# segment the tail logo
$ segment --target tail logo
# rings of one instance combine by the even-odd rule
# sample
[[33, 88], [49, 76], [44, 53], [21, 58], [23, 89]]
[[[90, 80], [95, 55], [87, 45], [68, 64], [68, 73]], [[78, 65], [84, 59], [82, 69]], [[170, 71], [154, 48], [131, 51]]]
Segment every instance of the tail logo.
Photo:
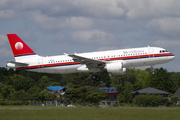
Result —
[[21, 42], [17, 42], [15, 45], [16, 50], [21, 50], [23, 48], [23, 44]]

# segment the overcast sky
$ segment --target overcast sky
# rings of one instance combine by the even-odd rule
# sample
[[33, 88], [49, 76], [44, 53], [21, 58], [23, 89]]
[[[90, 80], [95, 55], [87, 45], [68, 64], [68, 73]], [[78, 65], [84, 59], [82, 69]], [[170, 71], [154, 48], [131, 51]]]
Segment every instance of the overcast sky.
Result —
[[5, 67], [7, 60], [14, 60], [6, 34], [11, 33], [15, 33], [31, 47], [37, 54], [46, 56], [55, 55], [60, 55], [65, 52], [70, 54], [71, 53], [89, 52], [93, 51], [117, 49], [136, 47], [144, 47], [148, 45], [158, 47], [162, 47], [175, 54], [175, 60], [165, 64], [155, 66], [155, 68], [163, 67], [170, 71], [180, 72], [180, 66], [179, 64], [180, 60], [180, 11], [180, 0], [0, 0], [0, 66]]

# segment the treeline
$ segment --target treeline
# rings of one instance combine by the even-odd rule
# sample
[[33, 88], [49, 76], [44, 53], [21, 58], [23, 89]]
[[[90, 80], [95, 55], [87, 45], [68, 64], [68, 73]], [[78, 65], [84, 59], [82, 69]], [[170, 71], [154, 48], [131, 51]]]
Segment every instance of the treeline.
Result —
[[[115, 87], [120, 93], [119, 98], [120, 102], [124, 102], [126, 103], [130, 102], [132, 97], [129, 93], [133, 91], [149, 87], [151, 87], [166, 91], [167, 92], [174, 93], [180, 86], [180, 72], [169, 72], [163, 68], [155, 69], [155, 73], [153, 76], [150, 72], [150, 69], [143, 70], [137, 69], [127, 69], [127, 74], [120, 76], [109, 76], [109, 74], [105, 72], [99, 73], [99, 76], [101, 76], [101, 81], [95, 81], [91, 80], [92, 73], [85, 73], [67, 74], [61, 75], [63, 74], [49, 74], [30, 72], [20, 70], [8, 69], [0, 66], [0, 100], [3, 101], [48, 101], [57, 100], [61, 102], [74, 102], [78, 103], [87, 102], [96, 103], [106, 97], [105, 92], [99, 92], [97, 88], [106, 86]], [[62, 98], [58, 98], [53, 94], [45, 89], [49, 86], [66, 86], [68, 89], [63, 99]]]
[[50, 74], [36, 73], [24, 71], [17, 70], [4, 68], [0, 68], [0, 100], [15, 101], [38, 101], [53, 100], [57, 97], [53, 94], [52, 94], [46, 90], [45, 89], [49, 86], [55, 86], [64, 85], [68, 83], [68, 80], [65, 79], [63, 75], [54, 75]]
[[[59, 74], [50, 74], [31, 72], [19, 70], [9, 69], [3, 67], [1, 68], [0, 66], [0, 101], [18, 101], [18, 102], [17, 103], [11, 102], [6, 103], [8, 104], [17, 104], [21, 103], [19, 101], [50, 101], [56, 100], [61, 102], [74, 101], [92, 101], [91, 99], [95, 100], [92, 95], [93, 94], [98, 93], [103, 95], [101, 97], [97, 96], [98, 100], [106, 97], [105, 93], [101, 91], [98, 91], [98, 89], [99, 81], [92, 81], [91, 78], [92, 73], [86, 73], [66, 74], [65, 75]], [[47, 88], [49, 86], [65, 86], [69, 88], [69, 91], [73, 89], [75, 90], [79, 90], [81, 86], [86, 87], [88, 87], [87, 91], [89, 91], [89, 92], [85, 94], [90, 96], [86, 97], [89, 100], [84, 100], [84, 98], [80, 97], [77, 99], [71, 97], [74, 95], [69, 95], [67, 94], [66, 100], [61, 98], [57, 98], [54, 94], [48, 91]], [[0, 104], [6, 104], [3, 102], [1, 102]], [[74, 93], [78, 93], [79, 92], [74, 92]], [[81, 96], [80, 93], [79, 96]]]

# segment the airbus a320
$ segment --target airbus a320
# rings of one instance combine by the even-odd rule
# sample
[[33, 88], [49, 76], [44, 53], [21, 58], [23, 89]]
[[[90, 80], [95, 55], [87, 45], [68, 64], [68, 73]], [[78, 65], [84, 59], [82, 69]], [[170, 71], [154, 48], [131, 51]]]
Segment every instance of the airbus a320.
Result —
[[15, 60], [16, 61], [7, 61], [7, 65], [6, 66], [10, 68], [14, 68], [20, 70], [25, 70], [29, 71], [46, 73], [61, 74], [69, 73], [86, 72], [94, 72], [94, 75], [92, 75], [92, 79], [95, 80], [100, 80], [100, 77], [95, 74], [96, 73], [102, 71], [106, 71], [111, 74], [114, 75], [121, 75], [126, 74], [126, 69], [130, 67], [149, 66], [153, 67], [155, 65], [165, 63], [173, 60], [175, 57], [173, 53], [167, 51], [166, 49], [158, 47], [145, 47], [126, 49], [122, 49], [105, 51], [93, 52], [69, 54], [64, 53], [64, 55], [52, 56], [43, 57], [38, 55], [24, 42], [15, 34], [7, 34], [9, 41]]

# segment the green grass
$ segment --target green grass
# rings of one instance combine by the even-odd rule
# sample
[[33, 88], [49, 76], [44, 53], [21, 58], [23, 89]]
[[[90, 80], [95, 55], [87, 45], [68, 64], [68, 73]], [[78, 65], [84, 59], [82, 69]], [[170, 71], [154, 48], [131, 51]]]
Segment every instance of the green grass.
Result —
[[17, 107], [7, 106], [1, 107], [0, 105], [0, 108], [4, 108], [0, 110], [0, 120], [171, 120], [180, 120], [180, 108], [146, 108], [132, 107], [112, 108], [105, 108], [85, 107], [77, 107], [73, 108], [63, 107], [37, 107], [27, 106]]

